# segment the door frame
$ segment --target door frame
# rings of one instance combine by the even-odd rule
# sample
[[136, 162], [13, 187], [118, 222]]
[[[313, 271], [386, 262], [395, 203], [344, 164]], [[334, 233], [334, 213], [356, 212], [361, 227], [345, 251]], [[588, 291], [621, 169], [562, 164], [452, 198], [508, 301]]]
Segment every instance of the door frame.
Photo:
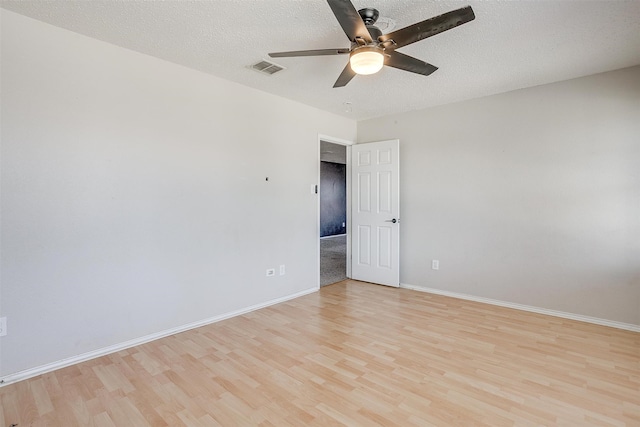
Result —
[[319, 193], [320, 177], [321, 145], [321, 141], [346, 146], [346, 219], [347, 229], [346, 238], [347, 242], [346, 263], [346, 274], [347, 278], [351, 278], [351, 187], [350, 189], [351, 180], [350, 176], [351, 172], [351, 147], [356, 142], [322, 134], [318, 134], [317, 149], [317, 165], [318, 169], [317, 176], [317, 187], [318, 191], [317, 195], [316, 224], [317, 254], [317, 266], [316, 270], [317, 284], [317, 288], [320, 289], [320, 200]]

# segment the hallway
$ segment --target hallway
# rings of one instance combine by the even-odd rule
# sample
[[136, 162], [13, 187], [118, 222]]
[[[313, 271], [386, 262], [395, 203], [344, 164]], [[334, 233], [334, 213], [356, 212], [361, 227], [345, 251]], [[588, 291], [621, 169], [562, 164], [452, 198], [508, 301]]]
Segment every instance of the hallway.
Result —
[[320, 239], [320, 287], [338, 282], [346, 279], [346, 235], [340, 235]]

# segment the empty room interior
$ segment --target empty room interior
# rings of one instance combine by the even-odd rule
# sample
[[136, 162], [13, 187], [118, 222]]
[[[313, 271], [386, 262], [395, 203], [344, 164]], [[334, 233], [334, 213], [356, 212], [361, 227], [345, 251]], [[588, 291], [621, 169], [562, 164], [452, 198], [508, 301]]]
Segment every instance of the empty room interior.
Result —
[[640, 425], [640, 1], [434, 1], [412, 0], [86, 1], [2, 0], [0, 68], [0, 426], [13, 426], [636, 426]]

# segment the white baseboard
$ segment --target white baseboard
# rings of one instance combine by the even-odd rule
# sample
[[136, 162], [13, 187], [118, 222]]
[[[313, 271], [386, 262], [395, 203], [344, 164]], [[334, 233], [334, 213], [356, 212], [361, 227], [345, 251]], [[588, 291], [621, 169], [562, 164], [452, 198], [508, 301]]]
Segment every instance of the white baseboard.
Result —
[[0, 387], [30, 378], [72, 365], [120, 351], [155, 340], [227, 319], [306, 295], [318, 291], [319, 287], [314, 287], [306, 290], [258, 304], [195, 322], [148, 335], [89, 352], [8, 375], [0, 378]]
[[471, 295], [458, 293], [401, 283], [400, 286], [402, 288], [445, 296], [478, 302], [515, 309], [547, 315], [574, 320], [636, 332], [640, 332], [640, 325], [631, 324], [593, 317], [548, 309], [503, 301], [490, 299]]

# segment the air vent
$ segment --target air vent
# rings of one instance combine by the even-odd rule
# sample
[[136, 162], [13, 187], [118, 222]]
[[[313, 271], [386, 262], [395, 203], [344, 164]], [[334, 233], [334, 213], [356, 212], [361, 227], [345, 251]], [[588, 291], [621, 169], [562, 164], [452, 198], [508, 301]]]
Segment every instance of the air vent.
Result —
[[268, 61], [263, 60], [251, 65], [250, 68], [263, 74], [272, 75], [280, 71], [284, 70], [284, 67]]

